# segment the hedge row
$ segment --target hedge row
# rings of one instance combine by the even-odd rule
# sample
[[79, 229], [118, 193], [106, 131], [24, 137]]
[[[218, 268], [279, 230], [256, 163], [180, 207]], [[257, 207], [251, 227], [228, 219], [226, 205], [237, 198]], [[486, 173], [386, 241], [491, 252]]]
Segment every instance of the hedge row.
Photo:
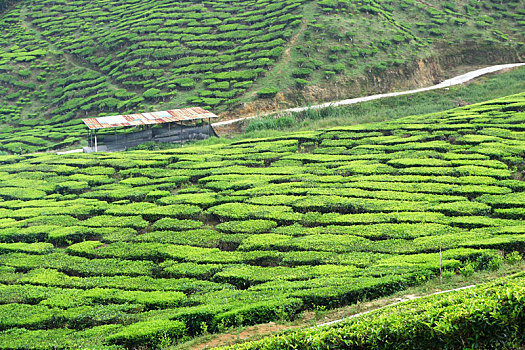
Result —
[[467, 290], [444, 295], [432, 296], [376, 311], [366, 315], [331, 326], [326, 326], [318, 329], [295, 332], [288, 334], [275, 336], [259, 341], [232, 346], [226, 349], [337, 349], [341, 348], [356, 349], [366, 348], [391, 349], [421, 348], [430, 349], [474, 347], [472, 348], [511, 348], [523, 346], [525, 342], [523, 336], [525, 323], [523, 305], [523, 295], [523, 274]]

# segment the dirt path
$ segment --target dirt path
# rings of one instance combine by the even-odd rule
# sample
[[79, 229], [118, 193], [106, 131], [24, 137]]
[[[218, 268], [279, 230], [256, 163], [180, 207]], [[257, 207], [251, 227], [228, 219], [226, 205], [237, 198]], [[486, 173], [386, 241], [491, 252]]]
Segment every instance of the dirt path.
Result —
[[[306, 313], [302, 323], [294, 325], [278, 324], [273, 322], [251, 326], [238, 331], [219, 334], [215, 334], [213, 338], [201, 343], [190, 346], [189, 349], [194, 350], [204, 350], [233, 344], [246, 341], [251, 341], [281, 333], [282, 331], [297, 329], [295, 330], [312, 329], [328, 326], [363, 316], [372, 312], [414, 300], [434, 295], [455, 292], [475, 287], [477, 285], [467, 285], [469, 286], [460, 287], [443, 291], [439, 291], [424, 295], [408, 294], [396, 299], [392, 299], [386, 304], [377, 304], [377, 300], [364, 303], [362, 306], [366, 311], [356, 313], [352, 315], [343, 317], [340, 314], [338, 319], [312, 326], [304, 323], [312, 321], [315, 317], [313, 312]], [[334, 313], [331, 317], [338, 317], [338, 313]]]
[[334, 324], [362, 316], [375, 311], [394, 306], [399, 304], [418, 299], [430, 296], [435, 295], [453, 292], [459, 291], [476, 287], [476, 285], [471, 285], [463, 287], [443, 291], [435, 292], [430, 294], [418, 296], [412, 295], [408, 295], [403, 298], [397, 302], [377, 308], [356, 314], [351, 316], [317, 325], [311, 328], [314, 328], [328, 326]]
[[[23, 28], [30, 30], [34, 30], [35, 37], [46, 42], [50, 49], [57, 51], [61, 51], [63, 56], [67, 62], [72, 66], [83, 69], [96, 72], [106, 79], [107, 82], [112, 89], [117, 90], [124, 88], [119, 86], [108, 76], [107, 76], [100, 71], [99, 67], [95, 66], [88, 62], [84, 61], [65, 51], [59, 49], [55, 44], [50, 41], [44, 36], [42, 34], [42, 30], [36, 26], [32, 26], [27, 20], [27, 16], [28, 10], [27, 6], [23, 6], [21, 10], [20, 15], [21, 23], [20, 23]], [[49, 49], [48, 52], [49, 55]]]
[[270, 336], [289, 329], [299, 328], [302, 326], [296, 326], [282, 325], [272, 322], [264, 324], [258, 325], [248, 327], [237, 333], [228, 333], [220, 334], [216, 337], [205, 343], [195, 345], [190, 348], [192, 350], [201, 350], [212, 349], [216, 347], [224, 346], [226, 344], [233, 344], [239, 341], [248, 341], [258, 336]]
[[[299, 29], [295, 35], [294, 34], [288, 43], [287, 42], [286, 48], [283, 53], [277, 64], [272, 68], [272, 73], [278, 76], [283, 74], [283, 70], [289, 63], [291, 59], [291, 50], [297, 42], [300, 36], [305, 30], [310, 20], [307, 18], [302, 21]], [[256, 90], [252, 90], [248, 94], [248, 96], [252, 97], [256, 96]]]
[[274, 114], [292, 113], [304, 111], [310, 109], [318, 109], [355, 104], [378, 99], [404, 95], [412, 94], [439, 89], [446, 88], [451, 86], [463, 84], [474, 79], [487, 74], [493, 73], [512, 68], [525, 65], [525, 63], [516, 63], [512, 64], [504, 64], [491, 66], [466, 73], [444, 81], [436, 85], [428, 87], [405, 91], [373, 95], [369, 96], [330, 102], [306, 107], [300, 107], [281, 110], [271, 112], [253, 116], [248, 116], [231, 120], [219, 122], [212, 124], [213, 127], [223, 127], [242, 121]]
[[[299, 37], [304, 31], [306, 28], [309, 21], [308, 19], [304, 21], [303, 21], [299, 30], [295, 35], [291, 38], [287, 48], [286, 48], [282, 57], [281, 67], [286, 66], [289, 61], [291, 57], [291, 49], [295, 44], [297, 41]], [[282, 73], [282, 68], [276, 72]]]

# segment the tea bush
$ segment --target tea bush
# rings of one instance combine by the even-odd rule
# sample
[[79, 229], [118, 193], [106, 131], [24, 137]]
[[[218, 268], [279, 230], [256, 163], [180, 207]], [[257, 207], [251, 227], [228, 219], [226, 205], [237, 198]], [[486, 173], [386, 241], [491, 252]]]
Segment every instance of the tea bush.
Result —
[[[300, 331], [271, 337], [255, 342], [236, 345], [223, 349], [308, 349], [314, 347], [322, 349], [329, 349], [345, 347], [372, 347], [397, 349], [412, 348], [425, 348], [434, 349], [448, 347], [518, 347], [523, 344], [523, 307], [521, 303], [523, 296], [523, 275], [500, 280], [469, 290], [436, 296], [432, 296], [390, 307], [334, 325], [311, 330]], [[516, 311], [509, 315], [507, 311], [509, 307]]]
[[[337, 307], [389, 294], [438, 276], [441, 265], [448, 273], [467, 276], [479, 270], [495, 270], [505, 263], [518, 263], [525, 251], [525, 230], [520, 172], [523, 167], [523, 158], [508, 163], [498, 154], [486, 151], [494, 142], [524, 150], [520, 113], [512, 108], [525, 100], [524, 93], [448, 111], [379, 123], [357, 125], [257, 139], [226, 140], [218, 144], [199, 144], [165, 150], [75, 155], [37, 154], [0, 157], [0, 348], [51, 347], [91, 348], [160, 347], [205, 332], [223, 332], [226, 328], [292, 318], [300, 311]], [[441, 315], [449, 315], [447, 306], [428, 305], [406, 322], [378, 328], [403, 342], [431, 347], [428, 336], [447, 329], [449, 318], [440, 318], [439, 328], [420, 327], [431, 307], [441, 308]], [[460, 314], [473, 319], [484, 330], [485, 308]], [[377, 342], [377, 338], [360, 327], [349, 340]], [[455, 332], [451, 336], [437, 347], [457, 347]], [[219, 89], [228, 76], [208, 73]], [[492, 295], [479, 293], [481, 299], [492, 305]], [[312, 335], [292, 341], [316, 342]], [[324, 338], [340, 347], [338, 336]], [[497, 321], [498, 331], [513, 335]], [[413, 332], [406, 332], [405, 323], [412, 325]], [[268, 348], [281, 345], [268, 340]]]

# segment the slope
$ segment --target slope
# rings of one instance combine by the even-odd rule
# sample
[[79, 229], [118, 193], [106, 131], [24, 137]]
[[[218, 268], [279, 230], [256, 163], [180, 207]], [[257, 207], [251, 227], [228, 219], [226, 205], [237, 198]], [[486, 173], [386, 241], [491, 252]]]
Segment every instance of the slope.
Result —
[[525, 344], [524, 333], [525, 317], [523, 299], [525, 295], [525, 274], [522, 273], [469, 290], [429, 297], [377, 311], [356, 319], [349, 320], [343, 324], [315, 329], [269, 338], [262, 341], [229, 347], [228, 349], [252, 349], [263, 350], [292, 349], [296, 350], [305, 349], [416, 349], [473, 348], [518, 349]]
[[270, 139], [250, 139], [214, 145], [189, 146], [165, 151], [61, 156], [46, 154], [0, 156], [0, 348], [16, 349], [66, 347], [127, 348], [162, 345], [205, 332], [220, 332], [231, 326], [256, 324], [277, 319], [290, 319], [301, 310], [338, 307], [366, 298], [383, 296], [435, 277], [442, 268], [448, 273], [498, 268], [506, 255], [525, 251], [524, 212], [524, 168], [525, 138], [524, 115], [525, 93], [434, 114], [409, 117], [387, 122], [296, 133]]
[[282, 0], [269, 2], [241, 1], [218, 1], [196, 4], [191, 1], [110, 1], [21, 0], [15, 7], [0, 15], [0, 28], [3, 34], [0, 40], [0, 113], [2, 150], [12, 153], [23, 153], [56, 148], [79, 142], [83, 130], [77, 118], [194, 105], [204, 106], [227, 115], [326, 100], [337, 99], [374, 92], [384, 92], [406, 85], [420, 86], [444, 75], [442, 69], [456, 66], [519, 61], [522, 53], [524, 4], [518, 1], [480, 1], [436, 2], [430, 7], [424, 2], [409, 0], [399, 2], [373, 1]]

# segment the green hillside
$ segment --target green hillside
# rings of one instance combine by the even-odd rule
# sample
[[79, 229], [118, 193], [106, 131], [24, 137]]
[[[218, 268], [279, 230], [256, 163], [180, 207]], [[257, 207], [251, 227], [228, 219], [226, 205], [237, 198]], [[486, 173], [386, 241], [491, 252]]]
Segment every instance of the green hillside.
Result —
[[[435, 1], [431, 4], [421, 1], [337, 0], [213, 1], [206, 2], [154, 0], [97, 1], [33, 0], [5, 1], [0, 2], [0, 152], [23, 153], [59, 148], [78, 143], [84, 134], [78, 118], [93, 116], [200, 105], [227, 114], [253, 102], [259, 103], [252, 110], [284, 104], [291, 105], [394, 88], [425, 64], [436, 80], [440, 69], [465, 64], [485, 64], [507, 61], [518, 61], [523, 53], [523, 26], [525, 22], [525, 5], [520, 1]], [[426, 83], [416, 79], [417, 86]]]
[[299, 311], [348, 305], [364, 298], [375, 298], [419, 284], [439, 275], [440, 261], [446, 274], [498, 269], [506, 257], [525, 252], [524, 158], [525, 150], [525, 93], [439, 113], [403, 118], [394, 121], [296, 133], [270, 139], [248, 139], [151, 152], [141, 151], [105, 154], [77, 154], [61, 156], [50, 154], [0, 156], [0, 348], [15, 349], [158, 347], [205, 332], [221, 332], [230, 327], [293, 318]]
[[525, 310], [523, 301], [525, 297], [525, 273], [517, 275], [475, 288], [471, 290], [429, 297], [381, 310], [362, 317], [329, 327], [317, 328], [282, 336], [273, 337], [262, 341], [235, 346], [228, 349], [263, 350], [291, 349], [295, 350], [312, 349], [457, 349], [471, 348], [492, 349], [521, 349], [525, 343]]

